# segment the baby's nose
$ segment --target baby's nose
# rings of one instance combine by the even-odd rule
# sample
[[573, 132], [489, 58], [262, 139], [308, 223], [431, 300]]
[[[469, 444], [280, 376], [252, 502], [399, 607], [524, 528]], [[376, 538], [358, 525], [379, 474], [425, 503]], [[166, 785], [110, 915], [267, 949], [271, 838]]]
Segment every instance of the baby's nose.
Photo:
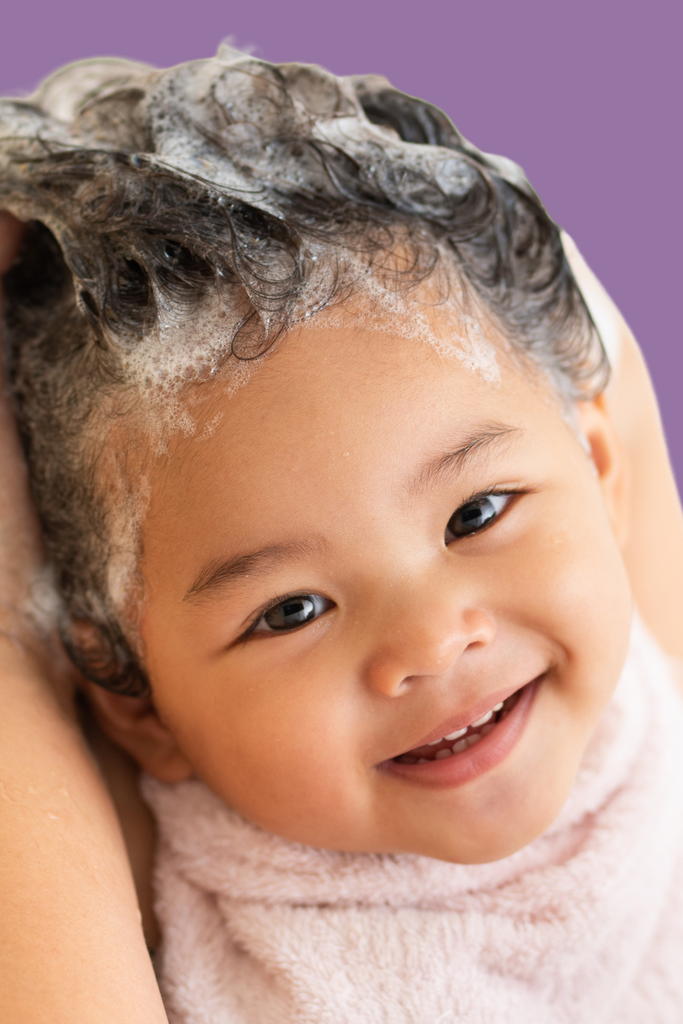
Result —
[[366, 681], [376, 692], [388, 697], [399, 696], [421, 678], [440, 676], [448, 672], [465, 652], [488, 646], [493, 641], [496, 630], [494, 619], [487, 610], [477, 607], [461, 607], [430, 601], [419, 607], [401, 611], [382, 635], [366, 665]]

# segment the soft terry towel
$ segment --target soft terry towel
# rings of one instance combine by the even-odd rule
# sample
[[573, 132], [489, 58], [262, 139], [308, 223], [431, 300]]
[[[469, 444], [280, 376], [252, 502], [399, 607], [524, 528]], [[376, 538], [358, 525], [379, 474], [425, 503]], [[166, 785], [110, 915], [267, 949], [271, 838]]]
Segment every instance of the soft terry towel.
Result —
[[157, 871], [158, 910], [164, 935], [160, 978], [170, 1020], [178, 1024], [546, 1024], [681, 1024], [683, 1015], [683, 706], [672, 682], [668, 664], [641, 627], [636, 624], [625, 672], [587, 751], [567, 805], [551, 829], [527, 848], [498, 863], [473, 866], [453, 865], [417, 856], [358, 855], [316, 850], [283, 841], [245, 822], [197, 781], [169, 786], [145, 779], [145, 793], [157, 816], [161, 837]]

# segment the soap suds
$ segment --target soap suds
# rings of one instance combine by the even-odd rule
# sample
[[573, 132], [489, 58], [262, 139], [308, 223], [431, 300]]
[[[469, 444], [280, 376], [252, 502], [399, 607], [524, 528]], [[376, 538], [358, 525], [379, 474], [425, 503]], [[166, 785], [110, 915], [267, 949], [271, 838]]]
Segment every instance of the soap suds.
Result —
[[369, 272], [367, 267], [358, 269], [349, 301], [335, 305], [317, 317], [326, 326], [336, 328], [348, 326], [350, 320], [364, 330], [415, 341], [431, 346], [443, 359], [455, 358], [467, 369], [491, 385], [499, 386], [500, 378], [496, 345], [482, 332], [482, 321], [491, 321], [481, 309], [480, 319], [465, 311], [475, 304], [472, 296], [467, 294], [452, 273], [446, 277], [444, 270], [448, 265], [444, 259], [436, 279], [428, 279], [409, 290], [390, 286], [383, 280], [384, 274]]

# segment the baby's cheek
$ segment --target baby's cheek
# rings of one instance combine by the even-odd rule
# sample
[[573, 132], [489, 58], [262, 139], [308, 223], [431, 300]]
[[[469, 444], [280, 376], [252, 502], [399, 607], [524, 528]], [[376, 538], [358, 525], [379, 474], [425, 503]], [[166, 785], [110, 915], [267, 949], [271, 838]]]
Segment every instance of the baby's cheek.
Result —
[[276, 678], [235, 678], [234, 673], [226, 673], [223, 679], [216, 677], [206, 689], [213, 690], [213, 698], [207, 701], [200, 715], [185, 726], [187, 745], [198, 775], [231, 806], [256, 824], [282, 835], [289, 834], [298, 821], [319, 821], [336, 807], [340, 812], [348, 799], [348, 767], [352, 753], [351, 743], [342, 736], [344, 716], [335, 701], [326, 699], [326, 684], [321, 681], [317, 687], [301, 673], [291, 678], [284, 671]]
[[629, 585], [620, 550], [611, 527], [599, 490], [594, 481], [581, 479], [586, 473], [570, 478], [549, 505], [540, 529], [535, 532], [533, 543], [536, 555], [534, 569], [538, 580], [546, 582], [546, 595], [563, 616], [593, 616], [596, 624], [601, 623], [603, 627], [622, 614], [629, 616]]
[[632, 615], [632, 604], [628, 579], [620, 552], [610, 529], [598, 520], [596, 529], [550, 535], [544, 551], [540, 577], [544, 580], [547, 628], [555, 639], [560, 657], [556, 679], [565, 707], [575, 713], [579, 731], [591, 730], [617, 684], [627, 653]]

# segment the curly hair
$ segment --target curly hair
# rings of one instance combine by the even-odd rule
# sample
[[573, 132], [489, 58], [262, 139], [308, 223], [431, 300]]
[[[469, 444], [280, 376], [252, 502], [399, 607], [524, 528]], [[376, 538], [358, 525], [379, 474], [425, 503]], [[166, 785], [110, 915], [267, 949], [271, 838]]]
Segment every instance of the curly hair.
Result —
[[[318, 67], [295, 64], [273, 65], [222, 47], [217, 57], [160, 71], [122, 60], [90, 60], [61, 69], [26, 100], [0, 99], [0, 205], [29, 223], [19, 257], [5, 277], [5, 363], [49, 558], [62, 604], [60, 631], [73, 661], [88, 678], [120, 693], [143, 695], [149, 686], [136, 644], [111, 593], [110, 570], [115, 551], [112, 502], [98, 478], [104, 444], [100, 412], [125, 394], [129, 408], [141, 403], [151, 380], [162, 385], [170, 354], [171, 383], [200, 385], [224, 365], [258, 358], [293, 324], [352, 290], [359, 263], [377, 274], [398, 243], [408, 255], [394, 275], [405, 289], [428, 277], [445, 258], [498, 322], [513, 346], [544, 371], [567, 400], [591, 397], [605, 386], [608, 370], [604, 352], [565, 258], [559, 232], [519, 168], [510, 161], [478, 152], [437, 107], [399, 92], [378, 76], [338, 78]], [[212, 302], [228, 313], [229, 330], [190, 351], [181, 326]]]

